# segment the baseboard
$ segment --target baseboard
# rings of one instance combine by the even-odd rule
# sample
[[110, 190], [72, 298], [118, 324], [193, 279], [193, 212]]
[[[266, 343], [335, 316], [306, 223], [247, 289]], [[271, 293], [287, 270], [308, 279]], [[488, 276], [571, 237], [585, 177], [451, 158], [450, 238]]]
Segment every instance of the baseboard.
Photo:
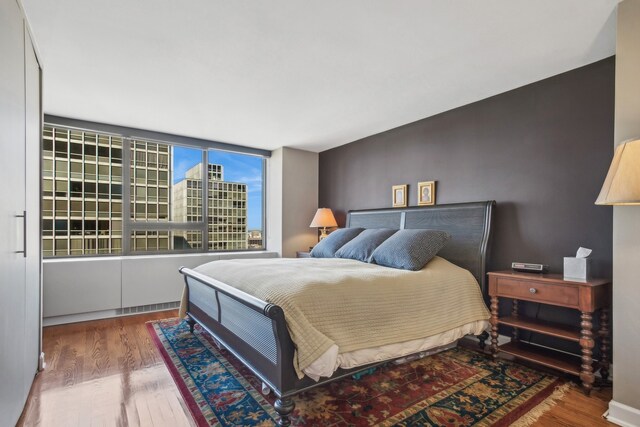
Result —
[[610, 422], [625, 427], [640, 427], [640, 410], [624, 404], [611, 400], [609, 403], [609, 409], [603, 416]]
[[43, 326], [49, 326], [88, 321], [95, 320], [133, 315], [137, 314], [175, 309], [179, 307], [179, 302], [171, 302], [169, 303], [151, 304], [146, 306], [130, 307], [119, 309], [105, 310], [86, 313], [82, 313], [50, 317], [43, 318]]

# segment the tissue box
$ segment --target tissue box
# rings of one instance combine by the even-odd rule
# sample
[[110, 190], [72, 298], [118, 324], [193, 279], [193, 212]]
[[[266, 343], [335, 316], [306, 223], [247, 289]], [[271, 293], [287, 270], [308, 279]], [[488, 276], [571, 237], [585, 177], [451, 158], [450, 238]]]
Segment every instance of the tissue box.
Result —
[[564, 278], [567, 280], [576, 280], [585, 281], [590, 278], [590, 259], [588, 258], [564, 257]]

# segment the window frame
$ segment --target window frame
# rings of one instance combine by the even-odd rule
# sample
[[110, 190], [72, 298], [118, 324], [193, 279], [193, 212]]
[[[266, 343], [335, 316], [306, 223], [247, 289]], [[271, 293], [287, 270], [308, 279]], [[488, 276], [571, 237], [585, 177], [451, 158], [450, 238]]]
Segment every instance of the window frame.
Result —
[[[199, 139], [138, 129], [45, 115], [44, 126], [60, 129], [91, 132], [97, 134], [96, 143], [96, 158], [99, 135], [122, 138], [121, 158], [122, 178], [121, 189], [122, 217], [117, 219], [120, 223], [121, 230], [120, 253], [100, 253], [97, 242], [95, 253], [76, 255], [55, 255], [57, 238], [54, 231], [52, 242], [54, 255], [42, 255], [46, 259], [133, 256], [155, 256], [181, 254], [219, 253], [232, 252], [253, 252], [266, 250], [266, 223], [267, 168], [270, 151]], [[208, 174], [209, 150], [214, 150], [254, 156], [262, 158], [262, 248], [251, 248], [247, 245], [246, 249], [209, 249], [209, 178]], [[167, 221], [153, 220], [138, 221], [131, 217], [132, 149], [136, 141], [145, 143], [169, 145], [169, 170], [169, 213], [172, 209], [172, 198], [174, 147], [197, 149], [202, 151], [202, 212], [201, 221], [181, 222], [171, 221], [171, 214]], [[131, 251], [131, 239], [136, 231], [155, 231], [159, 232], [194, 231], [202, 233], [202, 247], [194, 249], [179, 249], [148, 251]], [[98, 201], [98, 186], [96, 181], [96, 205]], [[52, 159], [55, 163], [56, 158], [54, 146]], [[52, 177], [54, 188], [54, 201], [56, 179]], [[55, 223], [55, 201], [52, 221]], [[40, 199], [44, 201], [44, 190]], [[160, 161], [159, 152], [156, 161]], [[71, 243], [67, 243], [69, 252]], [[70, 203], [70, 196], [65, 199]], [[45, 237], [41, 232], [41, 240]], [[109, 217], [109, 222], [115, 218]], [[249, 231], [247, 222], [247, 237]], [[171, 243], [171, 234], [168, 235]], [[41, 157], [45, 154], [43, 149]]]

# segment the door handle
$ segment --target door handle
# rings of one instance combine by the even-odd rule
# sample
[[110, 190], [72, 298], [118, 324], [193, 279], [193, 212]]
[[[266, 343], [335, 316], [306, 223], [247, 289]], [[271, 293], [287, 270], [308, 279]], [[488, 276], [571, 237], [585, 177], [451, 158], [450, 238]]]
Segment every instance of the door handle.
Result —
[[14, 252], [17, 253], [22, 253], [24, 258], [28, 257], [27, 256], [27, 211], [23, 211], [23, 212], [24, 213], [15, 215], [16, 218], [22, 218], [23, 220], [23, 250], [17, 251]]

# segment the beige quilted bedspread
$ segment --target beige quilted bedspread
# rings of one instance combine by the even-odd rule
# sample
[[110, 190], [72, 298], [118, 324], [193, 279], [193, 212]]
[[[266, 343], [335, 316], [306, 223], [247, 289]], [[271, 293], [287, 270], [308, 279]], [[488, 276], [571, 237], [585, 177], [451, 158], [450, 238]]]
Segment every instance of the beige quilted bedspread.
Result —
[[405, 271], [352, 260], [334, 258], [328, 259], [305, 258], [301, 259], [248, 259], [215, 261], [199, 266], [195, 270], [225, 283], [267, 302], [280, 306], [284, 311], [291, 337], [297, 348], [297, 358], [294, 362], [298, 375], [302, 378], [302, 371], [324, 353], [333, 344], [337, 344], [340, 353], [397, 343], [426, 337], [444, 332], [470, 322], [489, 319], [490, 315], [483, 301], [479, 286], [471, 273], [437, 256], [420, 271]]

